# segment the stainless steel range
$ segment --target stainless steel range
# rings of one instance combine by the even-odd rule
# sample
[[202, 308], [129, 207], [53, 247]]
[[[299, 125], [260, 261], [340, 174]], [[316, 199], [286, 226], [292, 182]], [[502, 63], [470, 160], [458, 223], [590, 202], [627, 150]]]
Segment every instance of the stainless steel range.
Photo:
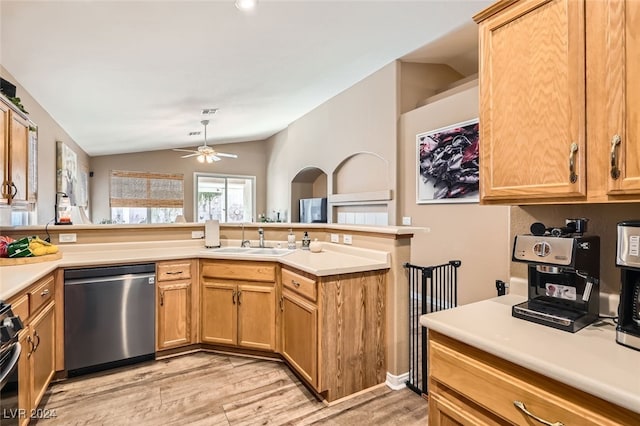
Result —
[[0, 301], [0, 414], [2, 419], [0, 422], [3, 425], [15, 425], [19, 424], [20, 416], [18, 401], [18, 363], [21, 351], [21, 347], [18, 341], [18, 334], [24, 327], [20, 318], [14, 315], [10, 305]]

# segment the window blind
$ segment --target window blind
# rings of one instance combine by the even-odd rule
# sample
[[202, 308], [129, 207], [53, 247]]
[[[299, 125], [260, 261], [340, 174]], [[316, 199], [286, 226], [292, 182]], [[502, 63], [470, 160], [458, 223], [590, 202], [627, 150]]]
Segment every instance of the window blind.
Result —
[[183, 208], [184, 196], [184, 178], [183, 174], [174, 174], [128, 171], [112, 170], [110, 180], [110, 207], [117, 207], [171, 208]]

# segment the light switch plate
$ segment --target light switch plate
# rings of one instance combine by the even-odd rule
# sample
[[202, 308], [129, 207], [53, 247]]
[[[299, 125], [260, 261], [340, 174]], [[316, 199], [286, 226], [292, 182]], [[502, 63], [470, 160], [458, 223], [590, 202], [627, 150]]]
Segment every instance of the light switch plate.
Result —
[[333, 243], [339, 243], [339, 234], [335, 234], [333, 233], [331, 234], [330, 235], [330, 241]]
[[204, 238], [204, 231], [192, 231], [191, 234], [191, 238], [194, 239], [200, 239]]
[[59, 234], [59, 242], [62, 243], [73, 243], [77, 241], [76, 234], [77, 233], [63, 233]]
[[351, 245], [352, 243], [352, 235], [348, 234], [344, 234], [343, 236], [343, 240], [344, 244]]
[[402, 217], [402, 225], [409, 226], [411, 225], [411, 217], [404, 216], [406, 217]]

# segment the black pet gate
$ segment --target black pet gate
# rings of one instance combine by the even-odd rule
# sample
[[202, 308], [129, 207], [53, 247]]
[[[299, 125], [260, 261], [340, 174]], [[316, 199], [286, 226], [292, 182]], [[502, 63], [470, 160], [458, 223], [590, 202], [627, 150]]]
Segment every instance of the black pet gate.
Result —
[[427, 329], [419, 324], [420, 315], [451, 308], [457, 306], [457, 269], [461, 264], [461, 260], [452, 260], [445, 264], [433, 266], [417, 266], [406, 262], [403, 266], [408, 270], [410, 290], [409, 297], [410, 333], [410, 364], [409, 379], [406, 383], [407, 387], [419, 394], [427, 394]]

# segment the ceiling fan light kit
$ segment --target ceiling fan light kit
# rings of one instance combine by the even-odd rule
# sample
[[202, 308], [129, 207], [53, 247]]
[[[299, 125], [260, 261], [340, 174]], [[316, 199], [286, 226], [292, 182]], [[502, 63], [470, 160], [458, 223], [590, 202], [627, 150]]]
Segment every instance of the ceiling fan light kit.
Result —
[[204, 127], [204, 144], [196, 149], [198, 150], [177, 149], [173, 149], [174, 151], [183, 152], [188, 152], [189, 154], [181, 156], [181, 158], [187, 158], [196, 156], [197, 161], [201, 163], [211, 163], [222, 160], [220, 157], [235, 158], [239, 157], [235, 154], [217, 152], [216, 150], [211, 147], [207, 145], [207, 133], [206, 128], [210, 120], [202, 120], [201, 123]]
[[257, 4], [257, 0], [236, 0], [235, 3], [236, 8], [237, 8], [244, 11], [251, 10], [255, 8]]

